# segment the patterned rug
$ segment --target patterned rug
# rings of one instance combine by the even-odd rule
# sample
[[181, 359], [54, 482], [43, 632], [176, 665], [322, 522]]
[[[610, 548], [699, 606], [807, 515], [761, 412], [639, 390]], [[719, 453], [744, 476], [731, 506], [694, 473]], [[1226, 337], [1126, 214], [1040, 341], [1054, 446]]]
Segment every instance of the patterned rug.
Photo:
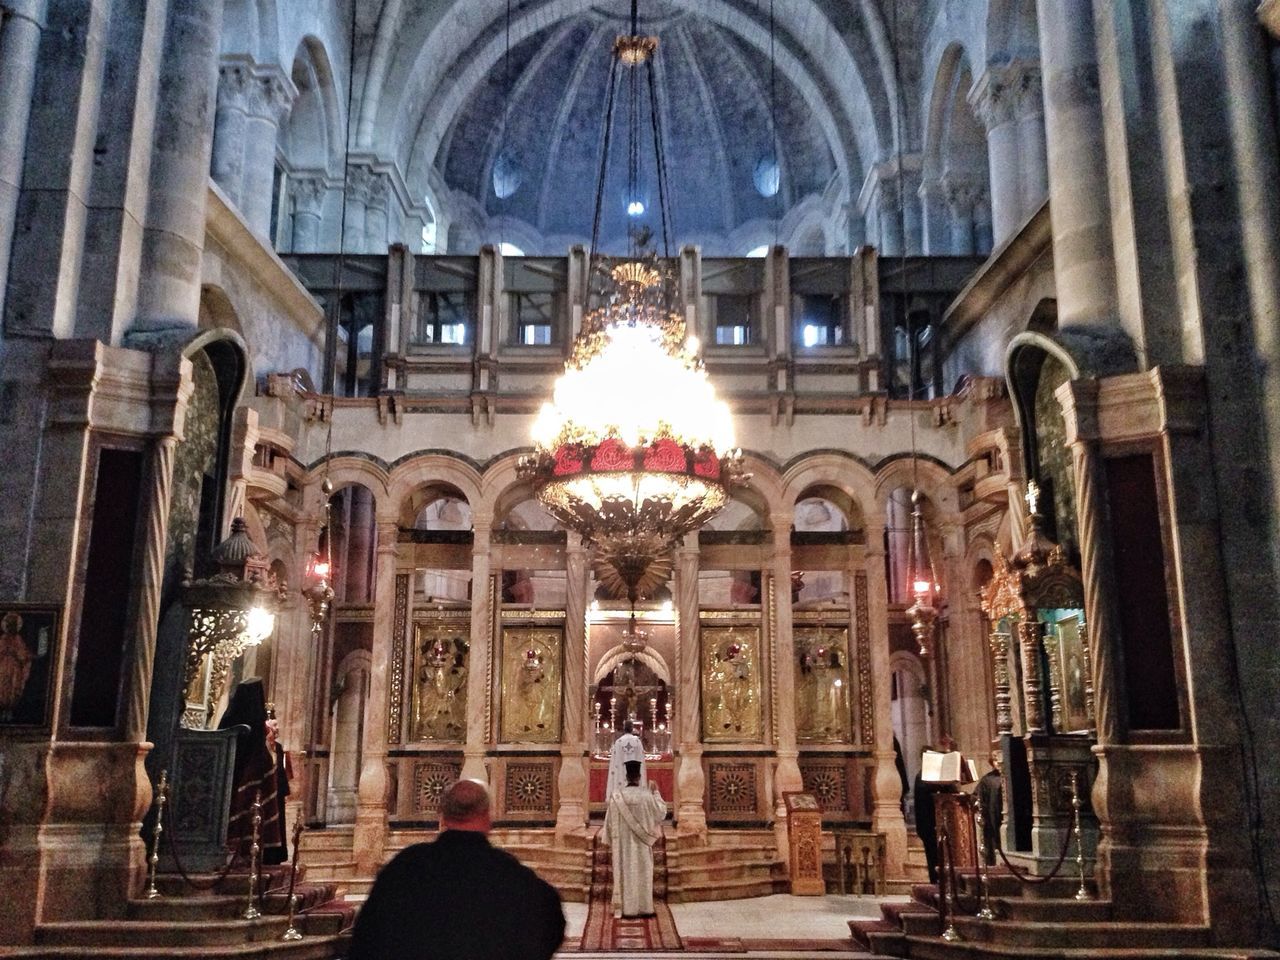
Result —
[[655, 915], [647, 918], [613, 918], [611, 899], [595, 897], [589, 903], [588, 914], [579, 948], [580, 951], [682, 951], [684, 947], [671, 912], [665, 901], [655, 901]]

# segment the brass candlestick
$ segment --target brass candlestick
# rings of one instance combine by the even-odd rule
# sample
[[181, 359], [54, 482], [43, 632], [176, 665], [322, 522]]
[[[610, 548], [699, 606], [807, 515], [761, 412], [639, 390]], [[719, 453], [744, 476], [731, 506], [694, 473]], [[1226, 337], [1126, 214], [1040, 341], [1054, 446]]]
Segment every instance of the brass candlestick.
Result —
[[1081, 820], [1081, 801], [1079, 789], [1079, 772], [1072, 770], [1071, 775], [1072, 807], [1073, 813], [1073, 827], [1076, 844], [1076, 861], [1079, 879], [1079, 887], [1074, 896], [1076, 901], [1087, 901], [1093, 898], [1087, 887], [1085, 875], [1085, 861]]
[[995, 920], [995, 915], [990, 906], [989, 884], [987, 875], [986, 852], [984, 833], [984, 820], [980, 804], [974, 804], [974, 813], [975, 829], [978, 859], [979, 908], [974, 917], [983, 920]]
[[941, 936], [946, 942], [960, 942], [963, 938], [954, 923], [957, 906], [957, 901], [954, 888], [955, 884], [954, 860], [949, 829], [944, 826], [940, 834], [940, 849], [945, 857], [945, 863], [941, 865], [942, 871], [939, 875], [940, 887], [947, 915], [947, 924]]
[[252, 839], [250, 851], [250, 869], [248, 889], [248, 902], [241, 917], [246, 920], [258, 919], [261, 915], [257, 905], [257, 891], [259, 879], [260, 833], [262, 819], [261, 790], [257, 790], [255, 794], [252, 809]]
[[298, 866], [300, 842], [304, 827], [303, 821], [300, 817], [295, 823], [293, 833], [293, 854], [288, 892], [289, 919], [288, 926], [281, 939], [285, 941], [297, 941], [303, 939], [303, 933], [295, 927], [295, 914], [298, 898], [294, 891], [296, 882]]
[[163, 831], [163, 813], [167, 798], [168, 780], [167, 782], [167, 769], [161, 772], [156, 794], [156, 816], [153, 829], [152, 846], [148, 860], [148, 885], [145, 892], [146, 899], [156, 899], [161, 896], [156, 883], [159, 858], [159, 851], [161, 835]]

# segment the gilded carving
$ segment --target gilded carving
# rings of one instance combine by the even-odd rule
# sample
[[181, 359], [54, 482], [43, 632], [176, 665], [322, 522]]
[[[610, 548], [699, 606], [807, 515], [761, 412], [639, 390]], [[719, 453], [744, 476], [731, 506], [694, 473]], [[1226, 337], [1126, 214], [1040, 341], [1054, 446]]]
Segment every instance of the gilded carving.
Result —
[[700, 627], [703, 661], [702, 668], [703, 737], [705, 741], [728, 742], [760, 742], [763, 730], [759, 659], [760, 631], [757, 625], [704, 626]]
[[502, 633], [500, 740], [506, 742], [559, 743], [561, 737], [561, 696], [563, 627], [504, 626]]
[[439, 801], [445, 789], [459, 778], [462, 764], [454, 761], [439, 761], [433, 760], [416, 762], [413, 769], [413, 814], [418, 815], [432, 815], [438, 812]]
[[504, 793], [504, 812], [509, 813], [554, 815], [554, 763], [550, 761], [531, 761], [507, 764]]
[[875, 738], [874, 713], [872, 698], [869, 609], [868, 604], [868, 584], [866, 572], [858, 572], [855, 576], [855, 623], [857, 655], [860, 737], [862, 743], [873, 743]]
[[849, 801], [847, 767], [844, 760], [823, 760], [801, 759], [799, 763], [804, 790], [816, 797], [821, 806], [824, 815], [839, 818], [853, 813]]
[[753, 763], [735, 761], [721, 762], [713, 761], [708, 764], [709, 782], [709, 812], [712, 817], [727, 815], [754, 815], [757, 810], [756, 770]]
[[409, 574], [397, 574], [395, 581], [395, 597], [393, 614], [392, 657], [389, 674], [387, 742], [391, 744], [401, 743], [401, 724], [404, 681], [405, 644], [407, 625], [410, 578]]
[[465, 741], [467, 696], [469, 669], [469, 613], [463, 610], [459, 616], [434, 618], [416, 624], [414, 645], [416, 665], [413, 696], [412, 735], [413, 740], [459, 743]]
[[793, 631], [796, 660], [796, 727], [798, 740], [811, 742], [844, 743], [850, 741], [850, 717], [848, 691], [849, 675], [847, 627], [815, 626], [796, 626]]

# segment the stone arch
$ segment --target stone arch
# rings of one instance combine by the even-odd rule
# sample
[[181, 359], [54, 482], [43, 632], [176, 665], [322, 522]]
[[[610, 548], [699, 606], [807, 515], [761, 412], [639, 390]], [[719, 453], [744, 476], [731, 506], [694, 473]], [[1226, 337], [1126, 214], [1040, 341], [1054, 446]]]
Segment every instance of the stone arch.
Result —
[[1070, 355], [1051, 337], [1028, 331], [1014, 337], [1006, 354], [1006, 378], [1019, 429], [1025, 477], [1039, 481], [1043, 496], [1039, 510], [1049, 523], [1051, 536], [1070, 550], [1077, 545], [1075, 480], [1069, 452], [1065, 446], [1065, 424], [1063, 412], [1054, 394], [1063, 383], [1078, 378], [1081, 372]]
[[338, 453], [325, 460], [318, 461], [309, 468], [304, 478], [304, 501], [309, 509], [318, 511], [321, 505], [321, 482], [327, 478], [332, 484], [335, 493], [345, 486], [358, 484], [369, 488], [374, 496], [378, 517], [394, 519], [393, 501], [388, 492], [389, 481], [388, 474], [383, 466], [366, 458], [346, 453]]
[[360, 732], [372, 675], [372, 657], [369, 651], [362, 648], [349, 652], [335, 668], [333, 674], [335, 691], [330, 708], [330, 758], [327, 788], [326, 819], [328, 823], [354, 822], [357, 789], [362, 765], [363, 744]]
[[974, 85], [973, 67], [967, 52], [959, 42], [952, 42], [944, 51], [933, 79], [926, 124], [921, 193], [925, 204], [926, 252], [960, 254], [987, 253], [990, 249], [990, 174], [985, 130], [969, 102], [969, 94]]
[[247, 53], [260, 62], [274, 62], [278, 55], [279, 37], [279, 22], [276, 0], [226, 0], [223, 11], [221, 49], [222, 54]]
[[673, 685], [673, 675], [669, 665], [659, 651], [647, 646], [636, 652], [629, 651], [623, 644], [618, 644], [605, 652], [593, 672], [592, 685], [599, 685], [608, 674], [628, 659], [635, 659], [646, 665], [662, 680], [669, 685]]
[[853, 526], [853, 517], [850, 516], [851, 529], [862, 529], [876, 508], [875, 499], [876, 480], [874, 475], [861, 463], [846, 455], [834, 453], [820, 453], [803, 459], [788, 466], [783, 475], [785, 487], [783, 502], [785, 508], [793, 512], [805, 493], [811, 489], [833, 488], [849, 499], [851, 506], [856, 509], [858, 526]]
[[[442, 454], [423, 454], [397, 464], [392, 470], [388, 479], [388, 500], [395, 508], [402, 525], [412, 526], [413, 519], [426, 501], [416, 502], [415, 498], [423, 491], [446, 492], [451, 491], [470, 506], [474, 516], [478, 513], [485, 516], [480, 509], [482, 498], [482, 479], [480, 473], [472, 466], [459, 458]], [[413, 516], [406, 519], [409, 507], [414, 507]]]
[[291, 79], [299, 92], [283, 128], [283, 147], [286, 155], [294, 170], [333, 172], [341, 169], [343, 150], [343, 99], [339, 93], [330, 56], [322, 40], [310, 33], [301, 39], [294, 54], [291, 69]]

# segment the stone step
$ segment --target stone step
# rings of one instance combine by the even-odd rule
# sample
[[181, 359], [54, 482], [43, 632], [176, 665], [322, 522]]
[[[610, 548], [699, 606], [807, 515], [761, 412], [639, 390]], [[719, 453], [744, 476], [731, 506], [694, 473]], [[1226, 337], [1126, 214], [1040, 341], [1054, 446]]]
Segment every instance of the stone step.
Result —
[[1043, 923], [1076, 922], [1107, 922], [1111, 916], [1111, 902], [1103, 900], [1078, 901], [1071, 899], [1000, 897], [992, 899], [992, 908], [998, 918], [1017, 921], [1031, 921]]
[[165, 897], [149, 900], [132, 900], [127, 906], [127, 919], [150, 922], [186, 922], [239, 919], [245, 908], [248, 896], [213, 895], [211, 896]]
[[897, 956], [908, 956], [915, 960], [1277, 960], [1280, 955], [1271, 951], [1242, 948], [1176, 948], [1143, 946], [1137, 947], [1030, 947], [968, 942], [949, 943], [938, 937], [922, 938], [909, 936], [904, 944], [905, 952]]
[[669, 902], [696, 902], [753, 898], [789, 892], [789, 881], [785, 878], [777, 878], [765, 876], [750, 876], [742, 878], [708, 881], [685, 882], [678, 885], [669, 881], [667, 897]]
[[38, 924], [35, 931], [35, 942], [42, 946], [122, 947], [137, 946], [164, 947], [202, 947], [222, 945], [240, 945], [270, 940], [278, 940], [287, 927], [287, 918], [278, 916], [265, 916], [250, 921], [235, 919], [200, 921], [174, 921], [162, 923], [135, 920], [71, 921]]
[[301, 942], [258, 942], [246, 944], [181, 947], [167, 946], [43, 946], [6, 949], [5, 957], [27, 960], [144, 960], [172, 958], [176, 960], [203, 960], [215, 958], [235, 958], [239, 960], [333, 960], [345, 956], [349, 942], [349, 936], [329, 936], [319, 937], [306, 936]]
[[[1147, 948], [1197, 948], [1209, 946], [1211, 932], [1207, 927], [1179, 924], [1144, 922], [1068, 923], [1047, 923], [1016, 920], [981, 921], [971, 917], [955, 916], [954, 924], [964, 939], [971, 942], [991, 943], [1014, 947], [1096, 949], [1133, 946]], [[916, 935], [917, 931], [908, 928], [907, 935]]]

